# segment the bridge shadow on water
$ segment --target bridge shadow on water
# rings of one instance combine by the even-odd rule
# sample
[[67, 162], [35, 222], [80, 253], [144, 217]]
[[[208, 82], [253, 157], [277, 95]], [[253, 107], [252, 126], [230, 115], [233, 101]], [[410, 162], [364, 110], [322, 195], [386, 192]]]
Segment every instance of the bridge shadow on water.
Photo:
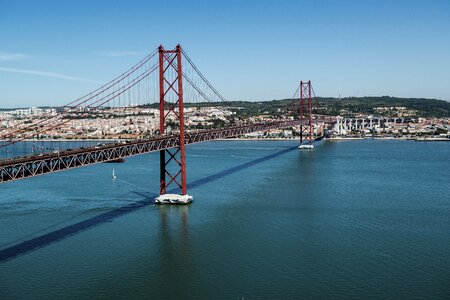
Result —
[[[113, 220], [119, 217], [133, 212], [141, 208], [154, 204], [154, 198], [158, 195], [151, 193], [135, 192], [134, 193], [144, 198], [143, 199], [107, 212], [101, 214], [88, 219], [39, 236], [0, 250], [0, 263], [13, 259], [69, 237]], [[297, 146], [288, 148], [282, 150], [253, 160], [222, 171], [212, 175], [196, 180], [188, 184], [188, 188], [194, 188], [225, 177], [244, 169], [248, 168], [263, 162], [277, 157], [298, 148]], [[168, 192], [171, 193], [175, 192], [175, 189]]]

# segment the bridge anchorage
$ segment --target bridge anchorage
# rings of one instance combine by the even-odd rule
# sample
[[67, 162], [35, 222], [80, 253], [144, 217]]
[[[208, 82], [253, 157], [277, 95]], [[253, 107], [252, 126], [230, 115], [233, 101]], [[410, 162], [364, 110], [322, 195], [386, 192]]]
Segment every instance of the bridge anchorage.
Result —
[[[313, 135], [312, 110], [311, 82], [311, 81], [306, 82], [300, 81], [299, 91], [300, 105], [300, 142], [299, 149], [314, 149], [313, 140]], [[307, 137], [304, 139], [304, 135]]]
[[[160, 137], [167, 133], [166, 122], [171, 114], [177, 122], [179, 129], [179, 142], [176, 147], [160, 150], [160, 195], [155, 199], [155, 203], [160, 204], [187, 204], [193, 201], [193, 197], [187, 194], [186, 175], [185, 138], [183, 91], [182, 51], [179, 43], [174, 50], [165, 50], [162, 45], [158, 48], [159, 56], [159, 80], [160, 100], [159, 104], [160, 116], [160, 129], [159, 131]], [[167, 188], [173, 183], [181, 190], [181, 194], [167, 194]]]

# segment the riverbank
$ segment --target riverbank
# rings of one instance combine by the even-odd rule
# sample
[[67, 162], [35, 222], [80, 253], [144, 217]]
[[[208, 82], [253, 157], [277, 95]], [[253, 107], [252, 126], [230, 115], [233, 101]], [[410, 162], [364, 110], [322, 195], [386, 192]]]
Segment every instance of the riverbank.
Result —
[[[324, 140], [337, 141], [342, 141], [361, 140], [365, 139], [382, 140], [409, 140], [418, 141], [441, 142], [450, 141], [450, 138], [432, 137], [393, 137], [389, 136], [383, 137], [336, 137], [324, 138]], [[51, 142], [55, 143], [60, 142], [94, 142], [105, 143], [117, 141], [126, 141], [130, 139], [39, 139], [41, 140], [33, 139], [27, 139], [22, 142]], [[297, 141], [300, 139], [298, 137], [292, 138], [247, 138], [249, 137], [242, 138], [238, 137], [236, 138], [228, 138], [216, 139], [216, 141]], [[8, 142], [10, 141], [4, 140], [0, 140], [0, 142]]]

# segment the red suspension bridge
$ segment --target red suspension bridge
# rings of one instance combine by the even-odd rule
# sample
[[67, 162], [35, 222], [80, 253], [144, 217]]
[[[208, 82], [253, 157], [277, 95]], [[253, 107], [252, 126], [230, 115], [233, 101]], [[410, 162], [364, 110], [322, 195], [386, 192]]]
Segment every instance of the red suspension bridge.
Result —
[[[118, 161], [127, 157], [156, 151], [160, 152], [160, 195], [166, 194], [169, 186], [174, 185], [179, 189], [181, 195], [187, 195], [185, 145], [195, 143], [239, 136], [248, 133], [300, 126], [300, 144], [312, 145], [314, 138], [313, 122], [320, 120], [312, 117], [312, 94], [311, 82], [301, 82], [293, 98], [297, 99], [299, 116], [284, 117], [274, 121], [252, 123], [242, 120], [225, 119], [224, 125], [219, 128], [200, 130], [186, 127], [185, 107], [205, 106], [214, 107], [225, 116], [230, 114], [231, 104], [217, 91], [200, 71], [179, 44], [175, 49], [167, 50], [161, 46], [124, 73], [90, 93], [67, 104], [57, 113], [52, 113], [29, 120], [11, 129], [0, 132], [0, 138], [3, 142], [0, 147], [5, 153], [13, 153], [11, 157], [5, 154], [0, 160], [0, 183], [86, 166], [98, 163]], [[51, 134], [60, 130], [75, 118], [83, 115], [96, 113], [107, 108], [126, 115], [127, 110], [138, 105], [158, 102], [159, 124], [149, 137], [130, 140], [117, 140], [106, 143], [69, 149], [48, 147], [41, 147], [41, 153], [24, 153], [14, 156], [14, 149], [28, 140], [32, 143], [46, 134]]]

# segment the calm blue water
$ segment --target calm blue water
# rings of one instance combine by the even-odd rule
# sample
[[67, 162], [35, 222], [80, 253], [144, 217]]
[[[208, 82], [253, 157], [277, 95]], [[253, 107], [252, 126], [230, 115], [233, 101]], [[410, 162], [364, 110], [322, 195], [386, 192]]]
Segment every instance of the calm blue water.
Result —
[[[158, 189], [159, 156], [155, 153], [128, 159], [125, 164], [102, 164], [0, 185], [0, 299], [101, 299], [130, 298], [153, 299], [306, 299], [341, 298], [450, 299], [450, 143], [422, 143], [406, 141], [364, 141], [323, 142], [312, 151], [301, 152], [295, 148], [296, 142], [213, 142], [188, 146], [188, 181], [192, 183], [189, 189], [195, 201], [192, 205], [179, 207], [162, 207], [151, 204]], [[113, 166], [118, 177], [115, 182], [111, 178]]]

